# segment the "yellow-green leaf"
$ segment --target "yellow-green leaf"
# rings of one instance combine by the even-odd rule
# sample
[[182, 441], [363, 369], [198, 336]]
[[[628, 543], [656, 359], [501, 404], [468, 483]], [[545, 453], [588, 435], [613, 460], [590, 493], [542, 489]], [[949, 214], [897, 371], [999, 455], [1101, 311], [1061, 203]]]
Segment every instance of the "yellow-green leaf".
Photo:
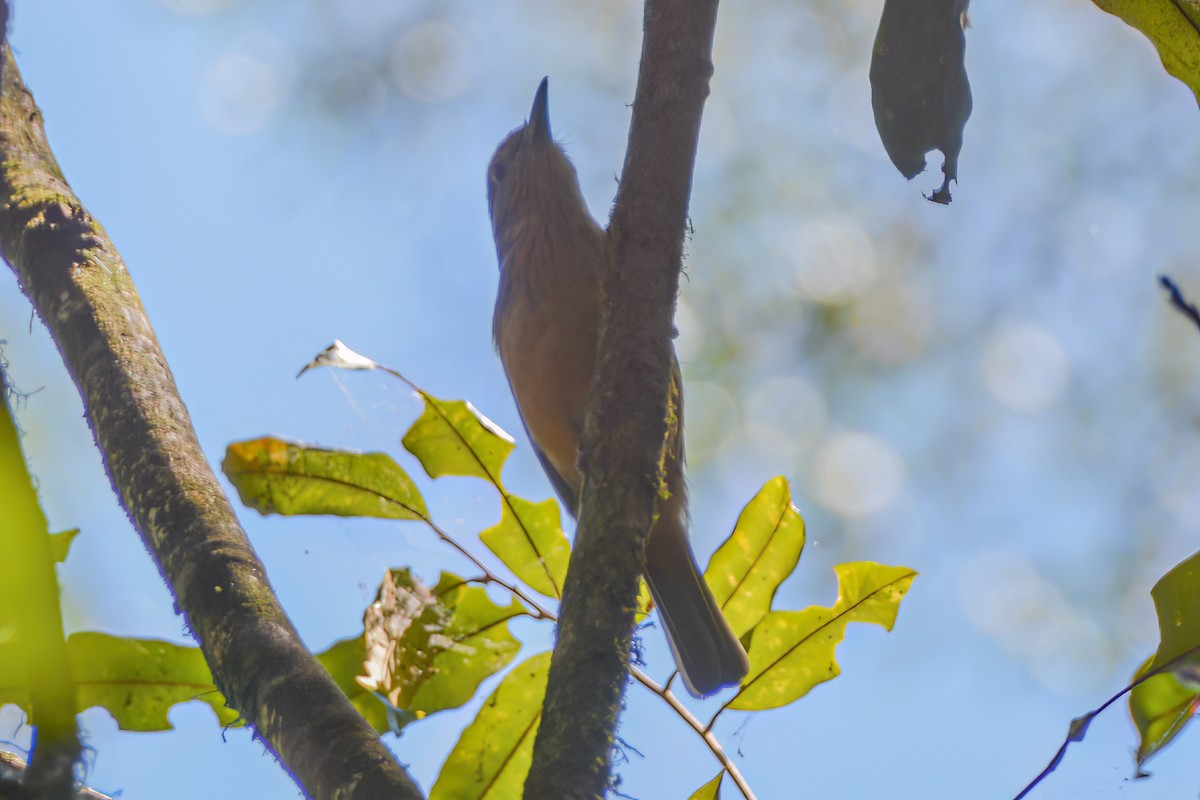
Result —
[[722, 769], [716, 776], [701, 787], [689, 797], [689, 800], [719, 800], [721, 782], [725, 772]]
[[[1195, 686], [1186, 684], [1171, 672], [1164, 672], [1152, 676], [1131, 689], [1129, 701], [1130, 714], [1139, 733], [1140, 740], [1137, 755], [1139, 767], [1174, 739], [1192, 719], [1200, 702], [1200, 691]], [[1152, 662], [1148, 659], [1135, 676], [1135, 680], [1146, 672]]]
[[[122, 638], [94, 632], [78, 632], [67, 637], [67, 649], [76, 686], [77, 707], [80, 711], [99, 706], [109, 711], [123, 730], [140, 731], [158, 731], [172, 729], [167, 712], [176, 704], [196, 700], [206, 703], [213, 708], [221, 725], [237, 725], [238, 713], [225, 706], [224, 699], [214, 685], [207, 665], [199, 648], [157, 640]], [[0, 645], [0, 705], [11, 703], [21, 706], [30, 716], [30, 723], [37, 724], [36, 709], [30, 710], [28, 692], [18, 660], [7, 655], [14, 644]]]
[[1141, 738], [1137, 755], [1139, 766], [1174, 739], [1188, 723], [1200, 697], [1196, 687], [1200, 682], [1200, 552], [1180, 563], [1160, 579], [1152, 590], [1160, 632], [1160, 642], [1157, 652], [1138, 672], [1138, 676], [1151, 672], [1160, 672], [1133, 688], [1130, 697], [1130, 713]]
[[836, 677], [841, 672], [835, 658], [835, 646], [843, 640], [848, 622], [869, 622], [891, 630], [898, 612], [899, 604], [917, 573], [909, 568], [886, 566], [870, 562], [856, 562], [835, 566], [839, 581], [839, 595], [833, 607], [809, 607], [803, 611], [772, 611], [755, 627], [749, 651], [750, 669], [738, 693], [728, 706], [740, 710], [758, 710], [783, 706], [801, 697], [818, 684]]
[[1151, 593], [1154, 600], [1160, 631], [1160, 645], [1149, 669], [1153, 670], [1181, 659], [1181, 664], [1171, 665], [1173, 669], [1193, 669], [1200, 664], [1200, 655], [1195, 652], [1200, 645], [1200, 553], [1196, 553], [1172, 569], [1157, 582]]
[[0, 619], [0, 640], [13, 643], [8, 658], [20, 662], [30, 703], [36, 705], [40, 723], [52, 744], [56, 740], [65, 741], [75, 737], [76, 693], [72, 678], [62, 622], [54, 543], [21, 447], [18, 430], [9, 405], [9, 388], [0, 356], [0, 520]]
[[226, 706], [223, 696], [216, 690], [207, 664], [199, 648], [150, 639], [129, 639], [91, 632], [81, 632], [68, 637], [68, 648], [77, 685], [79, 709], [101, 706], [108, 710], [124, 730], [171, 730], [167, 715], [168, 710], [177, 703], [199, 700], [212, 707], [221, 726], [234, 725], [240, 715]]
[[457, 400], [446, 401], [423, 394], [426, 409], [403, 437], [402, 444], [422, 464], [429, 476], [435, 478], [447, 475], [457, 475], [479, 477], [498, 484], [504, 462], [515, 446], [512, 437], [483, 415], [468, 402]]
[[1156, 48], [1167, 72], [1184, 82], [1200, 100], [1200, 0], [1093, 0], [1098, 7], [1118, 17], [1147, 36]]
[[75, 537], [80, 533], [80, 529], [77, 528], [57, 533], [49, 534], [51, 556], [56, 563], [61, 563], [65, 561], [68, 555], [70, 547]]
[[492, 602], [483, 586], [472, 586], [456, 575], [443, 573], [437, 587], [431, 590], [405, 569], [388, 571], [376, 599], [364, 615], [365, 643], [364, 674], [357, 682], [369, 691], [380, 693], [392, 706], [422, 716], [462, 705], [472, 697], [481, 682], [508, 664], [521, 647], [506, 624], [510, 619], [527, 613], [516, 600], [503, 607]]
[[422, 497], [410, 477], [391, 457], [383, 453], [360, 453], [311, 447], [271, 437], [230, 444], [221, 469], [236, 488], [243, 503], [265, 515], [275, 513], [283, 515], [324, 514], [408, 520], [426, 519], [428, 513]]
[[507, 494], [502, 505], [502, 517], [499, 524], [482, 532], [479, 538], [521, 581], [547, 597], [561, 598], [561, 590], [569, 562], [570, 547], [561, 525], [561, 515], [557, 504], [552, 498], [538, 504]]
[[475, 720], [466, 728], [445, 762], [429, 796], [433, 800], [505, 800], [521, 796], [523, 784], [531, 763], [533, 744], [537, 732], [550, 661], [550, 653], [540, 653], [514, 668], [485, 702]]
[[779, 476], [769, 481], [744, 508], [731, 535], [714, 554], [705, 572], [705, 578], [735, 634], [740, 637], [755, 626], [768, 612], [778, 586], [791, 574], [799, 560], [805, 541], [805, 524], [791, 500], [790, 489], [786, 478]]

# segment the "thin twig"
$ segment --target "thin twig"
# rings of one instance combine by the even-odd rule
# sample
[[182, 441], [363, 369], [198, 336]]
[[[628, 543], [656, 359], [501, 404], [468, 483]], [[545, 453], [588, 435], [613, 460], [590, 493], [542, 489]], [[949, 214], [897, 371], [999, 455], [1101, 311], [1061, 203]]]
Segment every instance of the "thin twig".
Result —
[[[1073, 720], [1070, 725], [1068, 735], [1046, 767], [1013, 799], [1022, 800], [1060, 765], [1071, 743], [1082, 741], [1092, 720], [1121, 698], [1152, 677], [1169, 672], [1188, 659], [1193, 659], [1200, 650], [1200, 646], [1190, 649], [1152, 670], [1147, 671], [1095, 709]], [[1164, 286], [1168, 279], [1162, 278]], [[1142, 763], [1139, 759], [1139, 769]]]
[[487, 581], [497, 584], [512, 594], [533, 609], [533, 617], [537, 619], [558, 620], [556, 616], [517, 586], [501, 578], [465, 547], [456, 541], [429, 517], [425, 515], [420, 515], [423, 522], [427, 524], [438, 537], [466, 558], [475, 566], [483, 572]]
[[718, 761], [734, 782], [746, 800], [756, 800], [756, 796], [737, 766], [728, 756], [717, 738], [678, 698], [674, 693], [658, 684], [638, 668], [631, 665], [630, 672], [637, 681], [664, 700], [704, 741]]
[[1180, 289], [1168, 275], [1159, 275], [1159, 281], [1169, 294], [1169, 300], [1171, 305], [1200, 329], [1200, 309], [1197, 309], [1196, 305], [1187, 300]]

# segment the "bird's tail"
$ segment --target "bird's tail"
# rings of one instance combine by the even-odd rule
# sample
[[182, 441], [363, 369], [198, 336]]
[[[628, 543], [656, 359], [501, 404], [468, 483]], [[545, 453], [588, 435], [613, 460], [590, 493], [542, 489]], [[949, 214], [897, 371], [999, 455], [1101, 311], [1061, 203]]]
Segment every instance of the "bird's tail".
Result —
[[682, 515], [667, 512], [661, 516], [649, 533], [646, 549], [646, 577], [652, 595], [663, 621], [668, 641], [679, 671], [690, 694], [699, 697], [710, 695], [722, 687], [736, 684], [747, 674], [749, 666], [747, 655], [723, 614], [699, 570], [687, 539]]

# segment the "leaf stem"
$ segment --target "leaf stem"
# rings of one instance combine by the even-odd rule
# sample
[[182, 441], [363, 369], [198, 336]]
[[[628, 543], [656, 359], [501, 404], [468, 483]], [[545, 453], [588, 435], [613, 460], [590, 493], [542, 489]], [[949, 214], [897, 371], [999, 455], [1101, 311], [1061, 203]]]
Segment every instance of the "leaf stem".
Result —
[[459, 543], [438, 525], [428, 515], [422, 515], [421, 519], [441, 540], [449, 545], [468, 560], [476, 567], [483, 572], [485, 579], [498, 585], [508, 591], [532, 609], [531, 615], [536, 619], [544, 619], [556, 621], [557, 617], [514, 583], [504, 580], [465, 547]]

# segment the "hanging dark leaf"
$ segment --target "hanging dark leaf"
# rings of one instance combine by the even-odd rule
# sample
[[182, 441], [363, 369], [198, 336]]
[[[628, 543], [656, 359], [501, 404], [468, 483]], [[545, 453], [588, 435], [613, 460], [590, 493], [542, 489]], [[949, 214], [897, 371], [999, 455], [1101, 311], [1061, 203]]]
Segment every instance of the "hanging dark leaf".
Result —
[[894, 165], [909, 180], [926, 169], [926, 154], [935, 148], [943, 153], [944, 184], [927, 199], [944, 205], [950, 202], [949, 182], [957, 180], [957, 163], [963, 140], [963, 131], [973, 105], [964, 61], [966, 12], [969, 0], [886, 0], [873, 50], [870, 76], [875, 122], [885, 148]]

